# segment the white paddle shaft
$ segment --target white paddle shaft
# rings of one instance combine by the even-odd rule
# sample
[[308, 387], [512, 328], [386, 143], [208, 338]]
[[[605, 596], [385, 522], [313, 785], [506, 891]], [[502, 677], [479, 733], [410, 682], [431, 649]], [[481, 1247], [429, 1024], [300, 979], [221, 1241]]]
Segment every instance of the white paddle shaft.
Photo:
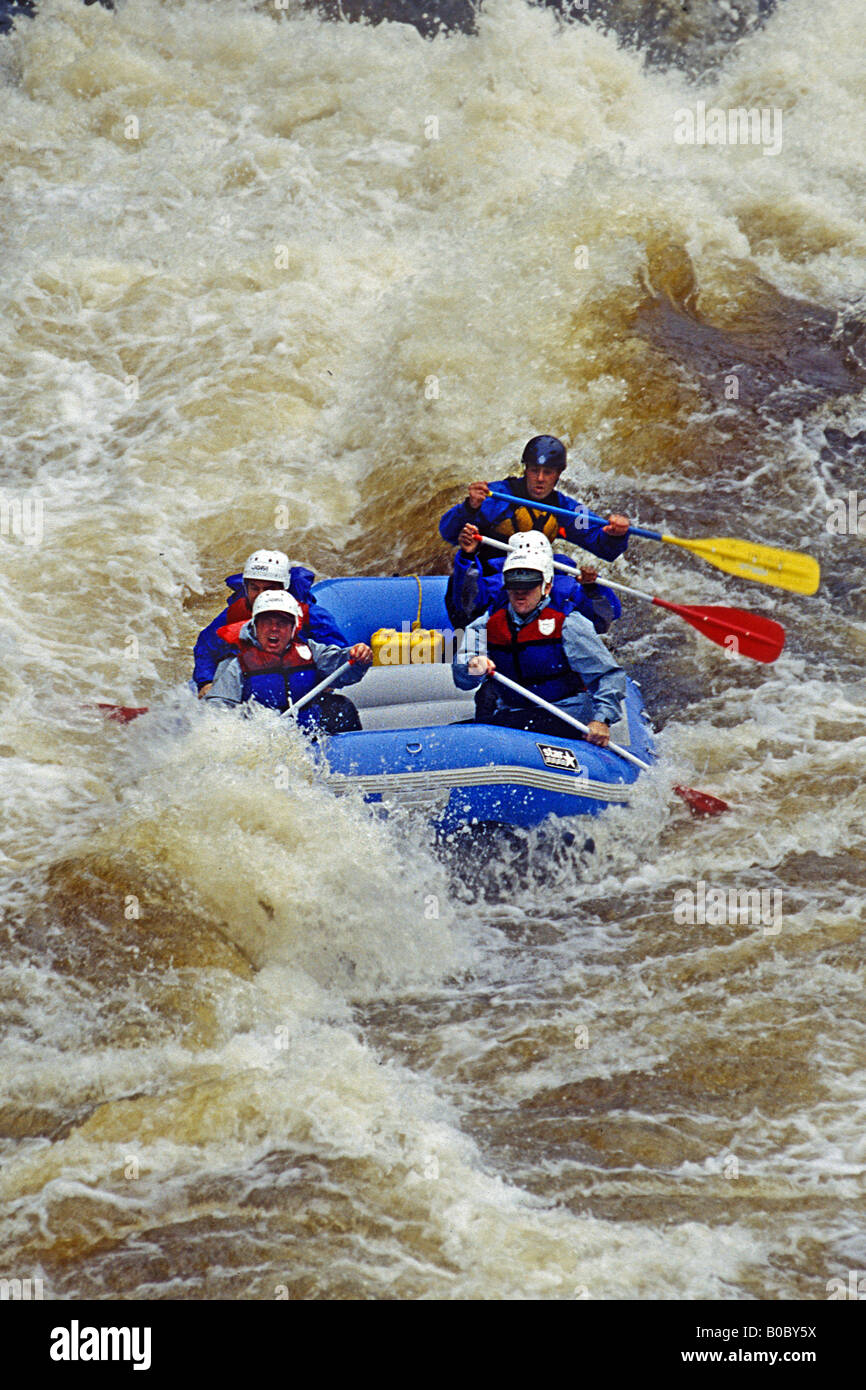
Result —
[[[653, 596], [633, 588], [611, 580], [606, 575], [600, 582], [607, 586], [638, 597], [650, 602], [654, 602]], [[554, 569], [570, 575], [578, 581], [578, 571], [570, 566], [566, 565], [561, 562], [553, 560]], [[513, 548], [506, 544], [487, 537], [482, 537], [483, 544], [502, 551], [509, 551]]]
[[[492, 672], [492, 678], [574, 727], [585, 735], [589, 734], [588, 727], [565, 711], [541, 698], [526, 688], [497, 672]], [[650, 770], [650, 765], [615, 743], [610, 742], [605, 746], [622, 758], [643, 770]]]
[[351, 660], [347, 660], [326, 678], [305, 695], [291, 704], [281, 717], [285, 717], [295, 714], [302, 708], [312, 701], [354, 664]]

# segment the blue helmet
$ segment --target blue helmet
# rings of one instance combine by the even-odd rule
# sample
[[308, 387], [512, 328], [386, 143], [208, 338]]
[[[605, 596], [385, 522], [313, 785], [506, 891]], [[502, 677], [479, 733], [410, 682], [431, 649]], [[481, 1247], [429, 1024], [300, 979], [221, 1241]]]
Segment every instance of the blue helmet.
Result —
[[524, 468], [533, 464], [540, 466], [553, 467], [562, 472], [566, 467], [566, 448], [558, 438], [547, 435], [535, 436], [527, 442], [523, 452], [521, 462]]

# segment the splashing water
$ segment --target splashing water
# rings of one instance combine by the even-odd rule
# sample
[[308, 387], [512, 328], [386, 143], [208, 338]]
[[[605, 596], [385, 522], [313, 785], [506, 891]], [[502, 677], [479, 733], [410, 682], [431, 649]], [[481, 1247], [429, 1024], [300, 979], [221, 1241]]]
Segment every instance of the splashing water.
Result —
[[[862, 1261], [863, 1071], [864, 720], [862, 533], [829, 529], [830, 510], [858, 486], [865, 434], [863, 341], [864, 11], [852, 0], [791, 0], [697, 75], [654, 67], [603, 29], [509, 0], [488, 3], [471, 32], [424, 39], [409, 26], [331, 24], [300, 9], [141, 0], [116, 12], [46, 0], [2, 45], [3, 291], [0, 435], [3, 811], [2, 1271], [41, 1274], [56, 1297], [509, 1297], [602, 1298], [823, 1297], [827, 1279]], [[734, 813], [699, 826], [648, 777], [633, 802], [593, 823], [594, 854], [560, 828], [472, 843], [446, 862], [425, 825], [329, 796], [303, 742], [264, 716], [239, 723], [198, 707], [183, 692], [194, 634], [218, 610], [222, 581], [256, 545], [277, 545], [324, 574], [439, 572], [450, 562], [435, 523], [474, 477], [503, 477], [529, 435], [550, 429], [569, 443], [569, 491], [681, 535], [736, 534], [816, 554], [825, 580], [813, 599], [740, 583], [647, 541], [631, 543], [624, 581], [681, 602], [738, 603], [786, 624], [786, 651], [771, 669], [731, 660], [668, 616], [628, 608], [612, 639], [662, 730], [665, 775], [719, 792]], [[703, 108], [781, 111], [781, 147], [677, 142], [677, 121]], [[782, 895], [779, 919], [696, 912], [710, 888]], [[156, 714], [122, 729], [79, 707], [100, 700], [151, 705]]]

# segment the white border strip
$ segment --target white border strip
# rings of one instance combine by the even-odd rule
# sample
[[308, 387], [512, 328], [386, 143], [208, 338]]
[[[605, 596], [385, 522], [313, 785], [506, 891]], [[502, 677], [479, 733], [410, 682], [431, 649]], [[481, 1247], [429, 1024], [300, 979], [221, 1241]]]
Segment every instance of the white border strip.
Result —
[[483, 767], [435, 770], [420, 772], [364, 775], [330, 774], [326, 784], [337, 794], [356, 789], [364, 795], [379, 793], [384, 795], [419, 792], [449, 791], [455, 788], [500, 784], [534, 788], [576, 797], [614, 803], [628, 803], [633, 784], [612, 784], [591, 780], [585, 777], [514, 765], [491, 765]]

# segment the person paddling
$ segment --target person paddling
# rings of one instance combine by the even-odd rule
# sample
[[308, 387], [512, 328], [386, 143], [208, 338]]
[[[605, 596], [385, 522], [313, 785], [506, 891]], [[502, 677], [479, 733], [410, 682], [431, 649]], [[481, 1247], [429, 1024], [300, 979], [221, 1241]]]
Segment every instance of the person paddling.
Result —
[[[349, 659], [354, 664], [334, 682], [341, 687], [361, 680], [372, 661], [372, 649], [362, 642], [349, 647], [322, 644], [301, 633], [302, 607], [286, 590], [263, 591], [254, 601], [251, 620], [220, 630], [224, 640], [236, 645], [237, 653], [220, 663], [205, 699], [230, 707], [252, 701], [283, 712]], [[361, 730], [357, 709], [349, 699], [326, 690], [297, 715], [301, 727], [316, 726], [326, 734]]]
[[[539, 531], [551, 541], [560, 536], [605, 560], [613, 560], [626, 550], [629, 519], [619, 514], [610, 515], [607, 525], [590, 521], [585, 508], [556, 489], [556, 484], [567, 463], [566, 448], [558, 438], [541, 434], [529, 440], [522, 453], [523, 477], [514, 476], [489, 484], [483, 481], [470, 483], [466, 499], [443, 515], [438, 528], [443, 538], [454, 546], [467, 523], [474, 525], [482, 534], [505, 540], [518, 531]], [[574, 521], [544, 511], [543, 503], [563, 508], [574, 514]], [[483, 566], [489, 564], [494, 552], [483, 546], [479, 557]], [[491, 496], [491, 491], [510, 493], [515, 501], [509, 502]]]
[[576, 611], [565, 612], [550, 600], [554, 574], [552, 550], [546, 537], [535, 534], [522, 538], [522, 546], [506, 557], [502, 573], [505, 594], [499, 605], [467, 626], [452, 665], [453, 680], [460, 689], [477, 689], [475, 719], [479, 722], [504, 724], [550, 735], [569, 736], [569, 725], [488, 677], [496, 670], [588, 725], [588, 741], [604, 747], [610, 740], [610, 725], [621, 719], [627, 687], [625, 673], [614, 660], [586, 618]]
[[302, 605], [302, 626], [316, 641], [344, 646], [346, 639], [332, 615], [316, 601], [311, 592], [314, 572], [304, 567], [291, 565], [287, 555], [282, 552], [261, 549], [250, 555], [244, 565], [242, 574], [230, 575], [225, 581], [233, 596], [229, 604], [199, 635], [195, 644], [193, 679], [201, 699], [207, 694], [219, 663], [232, 655], [232, 650], [218, 634], [221, 627], [249, 620], [252, 615], [252, 605], [260, 593], [275, 590], [286, 590]]
[[[482, 538], [479, 528], [468, 522], [460, 532], [452, 573], [446, 588], [445, 605], [454, 629], [461, 629], [501, 600], [503, 591], [502, 572], [504, 557], [501, 553], [485, 566], [477, 560]], [[550, 600], [553, 605], [566, 611], [575, 610], [590, 620], [597, 633], [604, 633], [622, 612], [621, 602], [611, 588], [597, 583], [598, 573], [594, 567], [582, 566], [578, 570], [572, 557], [561, 554], [553, 557], [561, 564], [569, 566], [575, 573], [571, 577], [555, 570]], [[512, 547], [535, 536], [536, 532], [516, 532], [507, 543]]]

